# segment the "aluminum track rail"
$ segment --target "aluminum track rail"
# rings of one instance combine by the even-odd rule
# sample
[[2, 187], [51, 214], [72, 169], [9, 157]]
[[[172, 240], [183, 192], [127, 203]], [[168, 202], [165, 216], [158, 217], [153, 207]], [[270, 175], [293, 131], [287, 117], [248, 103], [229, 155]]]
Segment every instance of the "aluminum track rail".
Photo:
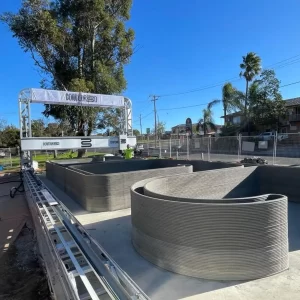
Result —
[[66, 292], [66, 299], [75, 299], [79, 300], [96, 299], [111, 299], [150, 300], [124, 271], [110, 258], [108, 253], [94, 240], [66, 207], [61, 203], [33, 172], [32, 169], [23, 169], [23, 176], [24, 183], [28, 191], [26, 194], [32, 199], [26, 199], [35, 205], [41, 225], [55, 255], [55, 263], [59, 262], [59, 274], [68, 285], [64, 289]]

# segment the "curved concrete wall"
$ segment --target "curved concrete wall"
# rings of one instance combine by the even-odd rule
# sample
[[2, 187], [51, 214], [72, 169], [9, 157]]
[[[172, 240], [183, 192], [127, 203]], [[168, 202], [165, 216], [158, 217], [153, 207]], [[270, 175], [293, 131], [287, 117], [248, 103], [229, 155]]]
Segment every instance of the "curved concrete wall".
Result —
[[[89, 211], [93, 212], [110, 211], [127, 208], [131, 206], [130, 195], [130, 188], [132, 184], [142, 179], [154, 177], [160, 175], [165, 175], [191, 173], [193, 170], [191, 165], [182, 165], [165, 168], [160, 168], [141, 170], [136, 169], [137, 165], [133, 166], [129, 163], [120, 164], [115, 162], [103, 163], [96, 163], [66, 167], [47, 162], [47, 177], [55, 183], [84, 208]], [[92, 171], [97, 172], [97, 174], [92, 173]]]
[[277, 166], [260, 166], [259, 169], [259, 180], [261, 183], [261, 193], [268, 191], [272, 193], [280, 193], [286, 195], [289, 199], [289, 201], [296, 202], [300, 202], [300, 191], [299, 187], [300, 169], [299, 167]]
[[[212, 195], [205, 188], [201, 190], [204, 176], [213, 176], [202, 173], [218, 173], [222, 170], [208, 171], [195, 174], [174, 176], [162, 178], [143, 180], [133, 185], [131, 189], [132, 211], [132, 240], [136, 251], [151, 262], [161, 267], [180, 274], [201, 278], [216, 280], [244, 280], [260, 278], [280, 272], [288, 268], [288, 238], [287, 215], [287, 197], [282, 195], [268, 194], [259, 196], [239, 198], [230, 198], [225, 196], [231, 193], [223, 192], [224, 200], [219, 192], [213, 194], [214, 186], [222, 187], [222, 178], [211, 187]], [[238, 173], [242, 181], [250, 171], [245, 168], [245, 174]], [[177, 188], [180, 184], [180, 195], [176, 196]], [[234, 176], [230, 169], [226, 176]], [[185, 180], [185, 186], [181, 185], [181, 180]], [[232, 189], [240, 188], [233, 184]], [[214, 198], [215, 194], [221, 198]], [[251, 173], [256, 173], [254, 168]], [[164, 194], [159, 194], [161, 190]], [[249, 193], [242, 190], [245, 194]]]
[[188, 173], [192, 172], [194, 167], [198, 170], [203, 170], [236, 166], [234, 167], [243, 167], [237, 164], [230, 164], [217, 162], [213, 163], [198, 161], [190, 161], [182, 160], [178, 161], [174, 160], [127, 160], [80, 164], [75, 160], [71, 160], [68, 165], [67, 161], [49, 162], [46, 163], [47, 177], [83, 206], [86, 210], [94, 212], [115, 210], [127, 208], [131, 206], [130, 197], [130, 188], [132, 184], [143, 179], [158, 176]]

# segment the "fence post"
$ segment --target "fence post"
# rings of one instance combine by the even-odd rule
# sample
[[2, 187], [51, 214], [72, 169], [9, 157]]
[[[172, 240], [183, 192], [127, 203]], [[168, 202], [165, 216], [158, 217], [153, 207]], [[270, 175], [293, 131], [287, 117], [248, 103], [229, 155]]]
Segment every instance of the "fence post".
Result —
[[161, 160], [161, 141], [159, 137], [159, 157]]
[[208, 161], [210, 161], [211, 160], [210, 155], [210, 144], [211, 140], [209, 139], [211, 138], [209, 135], [208, 140]]
[[149, 156], [149, 133], [147, 136], [147, 142], [148, 154], [148, 158]]
[[172, 158], [172, 152], [171, 154], [172, 150], [172, 137], [170, 136], [169, 150], [170, 152], [169, 157]]
[[11, 148], [9, 147], [10, 163], [10, 167], [12, 167], [12, 161], [11, 152]]
[[189, 160], [189, 137], [187, 134], [187, 160]]
[[242, 137], [241, 134], [238, 134], [237, 138], [238, 142], [238, 159], [239, 163], [241, 159], [241, 143], [242, 145], [241, 141]]
[[273, 146], [273, 165], [277, 164], [276, 163], [277, 149], [278, 133], [276, 130], [274, 137]]

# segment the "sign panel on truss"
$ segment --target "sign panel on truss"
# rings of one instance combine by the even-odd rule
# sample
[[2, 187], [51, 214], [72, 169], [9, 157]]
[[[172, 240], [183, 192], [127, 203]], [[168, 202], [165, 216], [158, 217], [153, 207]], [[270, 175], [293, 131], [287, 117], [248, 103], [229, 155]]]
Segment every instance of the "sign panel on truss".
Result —
[[22, 151], [41, 150], [58, 150], [79, 149], [81, 148], [86, 149], [91, 148], [89, 149], [96, 148], [119, 148], [119, 137], [103, 137], [92, 136], [88, 137], [76, 137], [68, 138], [64, 137], [58, 138], [27, 138], [21, 139], [21, 147]]
[[124, 107], [124, 96], [108, 95], [96, 94], [76, 92], [62, 91], [42, 89], [31, 89], [31, 102], [36, 103], [54, 104], [63, 105], [87, 106], [92, 107]]

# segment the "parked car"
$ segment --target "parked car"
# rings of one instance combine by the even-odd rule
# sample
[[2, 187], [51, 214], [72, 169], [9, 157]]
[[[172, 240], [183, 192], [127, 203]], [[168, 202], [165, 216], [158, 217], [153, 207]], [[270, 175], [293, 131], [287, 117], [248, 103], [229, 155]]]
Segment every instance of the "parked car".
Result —
[[[260, 134], [259, 133], [258, 138], [266, 141], [269, 140], [274, 140], [275, 136], [275, 133], [273, 132], [264, 132]], [[288, 135], [283, 133], [278, 133], [277, 135], [277, 139], [280, 141], [288, 138]]]
[[144, 149], [144, 148], [143, 144], [137, 144], [136, 147], [136, 151], [143, 151]]
[[0, 158], [4, 158], [5, 156], [5, 152], [1, 151], [0, 152]]

